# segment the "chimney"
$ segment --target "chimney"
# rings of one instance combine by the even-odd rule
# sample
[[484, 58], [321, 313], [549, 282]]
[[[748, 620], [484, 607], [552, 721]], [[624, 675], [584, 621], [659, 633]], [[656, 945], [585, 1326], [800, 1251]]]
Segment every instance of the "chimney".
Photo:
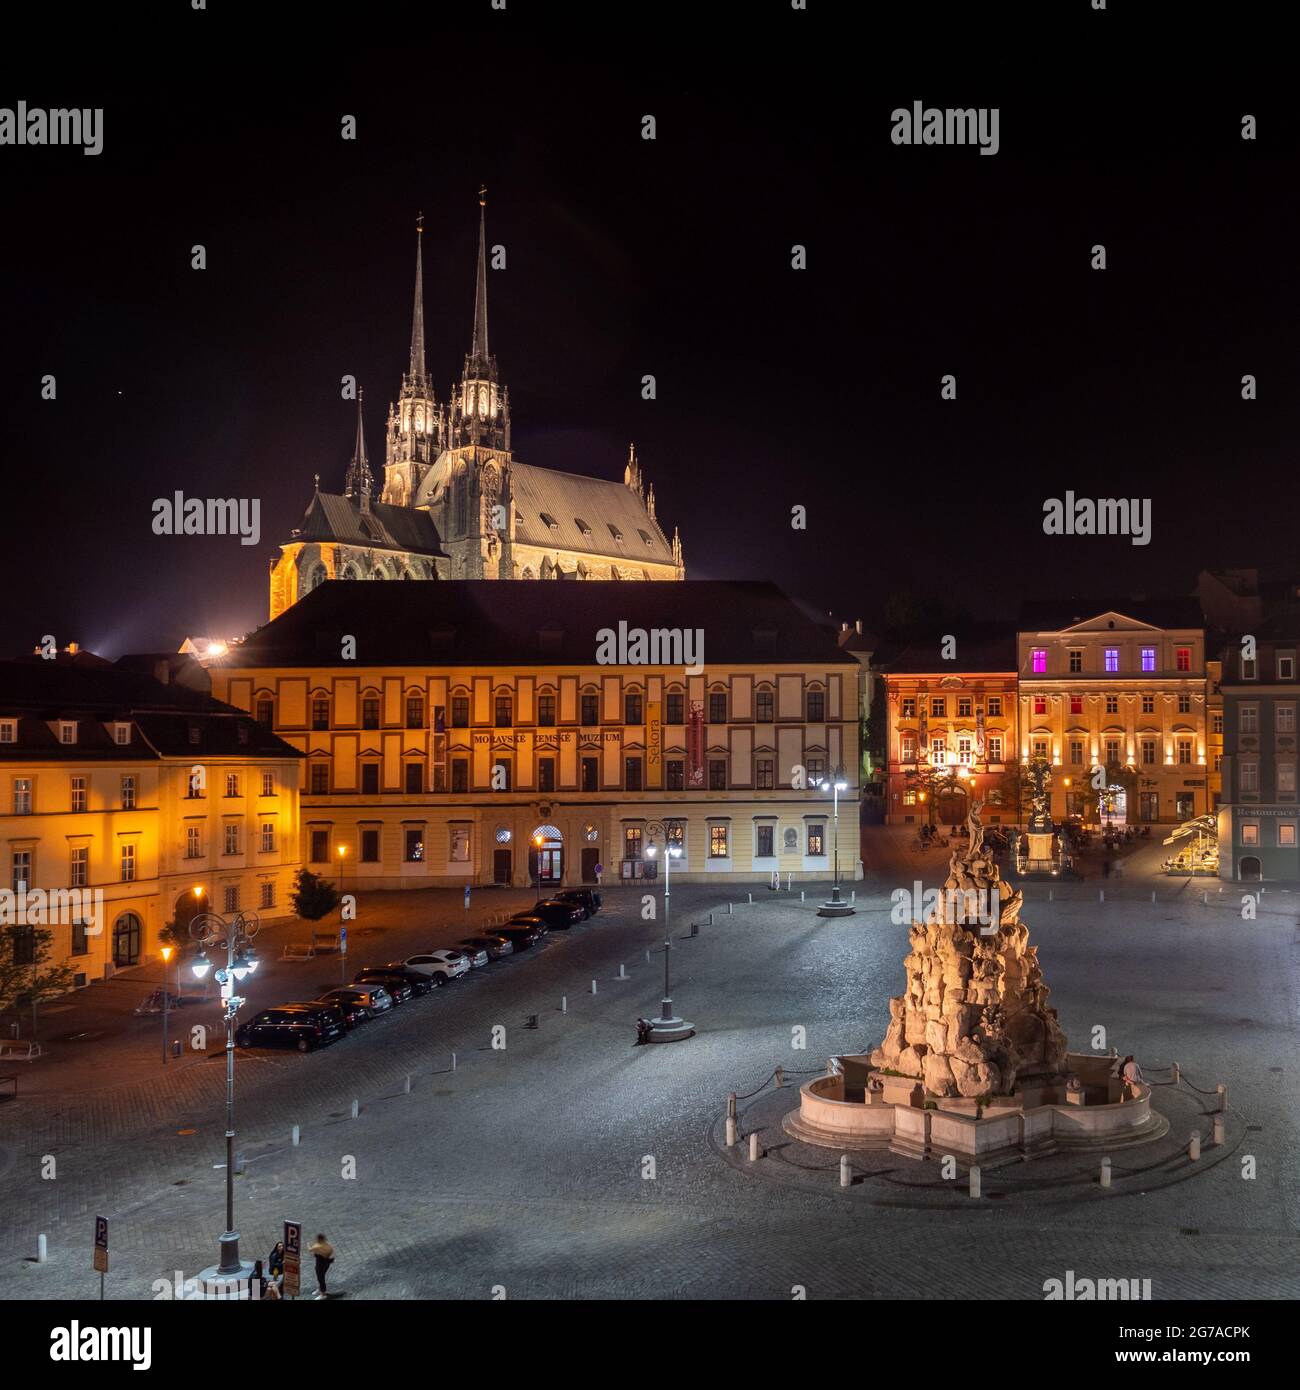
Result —
[[856, 631], [858, 635], [862, 635], [863, 629], [863, 621], [859, 618], [856, 622]]

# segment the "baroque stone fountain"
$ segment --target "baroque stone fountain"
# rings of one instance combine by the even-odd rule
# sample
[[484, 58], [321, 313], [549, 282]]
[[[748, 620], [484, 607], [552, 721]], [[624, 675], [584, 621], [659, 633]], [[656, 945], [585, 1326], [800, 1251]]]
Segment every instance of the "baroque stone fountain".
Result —
[[1160, 1137], [1165, 1124], [1149, 1105], [1149, 1087], [1131, 1094], [1113, 1070], [1113, 1055], [1069, 1053], [1027, 926], [1019, 920], [1023, 894], [1002, 879], [991, 852], [984, 845], [977, 801], [968, 812], [969, 841], [953, 851], [944, 888], [928, 920], [911, 923], [904, 993], [890, 1000], [890, 1022], [883, 1041], [867, 1055], [833, 1057], [829, 1072], [801, 1088], [801, 1107], [785, 1116], [785, 1131], [806, 1142], [844, 1148], [882, 1146], [918, 1157], [937, 1151], [985, 1160], [1029, 1157], [1059, 1149]]

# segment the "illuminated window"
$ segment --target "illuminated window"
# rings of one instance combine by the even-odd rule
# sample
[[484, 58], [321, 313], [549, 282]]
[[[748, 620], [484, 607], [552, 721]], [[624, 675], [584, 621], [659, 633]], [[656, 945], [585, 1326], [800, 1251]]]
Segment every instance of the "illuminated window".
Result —
[[71, 812], [84, 812], [87, 808], [87, 795], [86, 778], [82, 776], [73, 776], [71, 780]]
[[1191, 649], [1187, 647], [1178, 647], [1176, 650], [1176, 670], [1180, 672], [1189, 672], [1191, 668]]
[[638, 860], [642, 859], [643, 831], [640, 826], [624, 826], [624, 858], [630, 860]]
[[1083, 712], [1083, 697], [1078, 695], [1072, 695], [1070, 698], [1070, 715], [1081, 715]]
[[1047, 653], [1046, 649], [1036, 648], [1032, 650], [1031, 670], [1035, 674], [1045, 674], [1047, 670]]
[[729, 827], [726, 823], [720, 824], [710, 824], [709, 830], [710, 836], [710, 858], [729, 858]]
[[260, 827], [260, 852], [264, 854], [274, 853], [276, 847], [275, 842], [275, 825], [273, 821], [263, 821]]
[[1001, 763], [1003, 759], [1003, 741], [1001, 735], [990, 735], [987, 741], [988, 755], [988, 761], [992, 763]]
[[1033, 697], [1033, 713], [1036, 715], [1045, 715], [1047, 712], [1047, 701], [1045, 696], [1038, 695]]
[[1153, 648], [1145, 647], [1141, 649], [1141, 670], [1144, 672], [1154, 672], [1156, 669], [1156, 650]]
[[808, 826], [807, 833], [807, 848], [806, 852], [809, 857], [824, 857], [825, 853], [824, 837], [825, 833], [825, 825], [821, 823], [813, 823]]
[[120, 795], [121, 809], [130, 810], [135, 808], [136, 800], [136, 779], [134, 775], [122, 775], [120, 783]]
[[1259, 825], [1255, 822], [1241, 822], [1240, 827], [1241, 837], [1240, 842], [1244, 845], [1259, 845]]
[[123, 882], [134, 881], [136, 877], [136, 848], [134, 844], [123, 844], [121, 848], [120, 858], [121, 872], [120, 877]]
[[916, 715], [916, 701], [915, 697], [903, 697], [900, 701], [900, 718], [914, 718]]
[[424, 861], [424, 832], [422, 828], [409, 828], [404, 831], [404, 862], [413, 863]]
[[1002, 713], [1002, 700], [1000, 696], [989, 696], [987, 703], [987, 712], [990, 717], [1001, 717]]
[[26, 815], [32, 813], [33, 782], [31, 778], [14, 778], [13, 783], [13, 815]]

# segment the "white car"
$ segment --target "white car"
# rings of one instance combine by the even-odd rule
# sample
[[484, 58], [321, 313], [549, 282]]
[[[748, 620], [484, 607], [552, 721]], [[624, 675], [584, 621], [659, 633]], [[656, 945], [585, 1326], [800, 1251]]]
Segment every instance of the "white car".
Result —
[[436, 950], [414, 955], [406, 959], [404, 964], [409, 968], [431, 976], [441, 976], [446, 980], [453, 979], [468, 972], [471, 968], [469, 957], [461, 950]]

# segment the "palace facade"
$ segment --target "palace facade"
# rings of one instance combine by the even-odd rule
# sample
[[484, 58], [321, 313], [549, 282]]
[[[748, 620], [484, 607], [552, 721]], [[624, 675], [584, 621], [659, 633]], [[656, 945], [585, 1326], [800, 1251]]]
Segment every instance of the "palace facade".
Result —
[[[656, 585], [593, 582], [569, 587], [559, 605], [550, 585], [449, 581], [433, 585], [324, 584], [209, 668], [215, 694], [253, 716], [303, 755], [302, 858], [316, 872], [340, 873], [347, 887], [402, 888], [470, 884], [556, 885], [637, 880], [657, 872], [648, 846], [667, 837], [682, 849], [673, 878], [768, 881], [775, 871], [801, 880], [858, 873], [858, 662], [771, 584], [708, 582]], [[702, 668], [600, 664], [601, 631], [698, 631], [703, 644]], [[837, 828], [829, 776], [844, 773]]]
[[251, 909], [267, 919], [291, 914], [289, 902], [299, 858], [299, 753], [245, 714], [210, 699], [206, 673], [187, 657], [128, 657], [112, 664], [86, 652], [0, 663], [0, 841], [4, 856], [4, 886], [13, 896], [77, 889], [102, 903], [102, 915], [64, 912], [36, 924], [53, 932], [50, 963], [69, 965], [79, 986], [156, 957], [161, 926], [202, 906], [222, 913]]
[[438, 399], [426, 366], [422, 270], [423, 223], [418, 224], [414, 309], [409, 358], [397, 401], [388, 407], [383, 485], [377, 496], [366, 449], [361, 394], [358, 399], [355, 443], [342, 494], [316, 491], [301, 521], [270, 568], [270, 615], [273, 619], [325, 580], [547, 579], [681, 580], [686, 576], [682, 547], [676, 529], [669, 540], [658, 519], [653, 485], [647, 486], [632, 446], [620, 482], [525, 464], [513, 453], [510, 399], [488, 337], [485, 195], [480, 191], [479, 238], [472, 335], [459, 380], [445, 402]]

